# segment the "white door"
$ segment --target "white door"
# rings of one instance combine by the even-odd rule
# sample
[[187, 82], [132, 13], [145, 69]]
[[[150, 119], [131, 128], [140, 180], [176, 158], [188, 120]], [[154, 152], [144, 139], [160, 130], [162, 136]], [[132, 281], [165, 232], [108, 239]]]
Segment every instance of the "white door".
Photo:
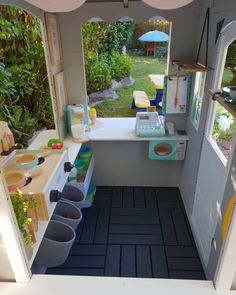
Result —
[[[195, 195], [195, 199], [191, 218], [195, 233], [197, 236], [197, 241], [200, 253], [204, 264], [207, 266], [211, 250], [212, 239], [214, 235], [218, 218], [221, 214], [220, 209], [230, 165], [232, 152], [232, 148], [234, 145], [235, 132], [231, 130], [232, 134], [231, 140], [229, 140], [225, 134], [228, 130], [224, 132], [224, 121], [233, 123], [229, 113], [225, 113], [225, 109], [221, 108], [217, 102], [210, 101], [208, 117], [202, 148], [196, 188]], [[222, 84], [222, 80], [228, 46], [236, 39], [236, 22], [233, 22], [229, 25], [227, 25], [221, 34], [218, 42], [215, 60], [216, 68], [211, 87], [214, 88], [219, 88]], [[232, 129], [234, 125], [230, 127]]]

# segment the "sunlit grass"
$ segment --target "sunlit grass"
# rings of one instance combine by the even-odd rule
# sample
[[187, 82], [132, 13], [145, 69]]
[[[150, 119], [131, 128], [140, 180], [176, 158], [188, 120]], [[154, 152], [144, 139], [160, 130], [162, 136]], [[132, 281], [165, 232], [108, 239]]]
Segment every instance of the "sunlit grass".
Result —
[[151, 57], [139, 56], [131, 56], [133, 62], [133, 66], [131, 76], [135, 79], [135, 83], [131, 86], [126, 86], [121, 88], [117, 90], [118, 97], [116, 100], [108, 101], [103, 102], [95, 106], [97, 111], [98, 117], [132, 117], [136, 115], [136, 111], [131, 109], [132, 99], [132, 94], [134, 90], [142, 90], [146, 92], [149, 97], [154, 98], [155, 96], [155, 90], [152, 86], [148, 77], [149, 74], [164, 74], [166, 69], [166, 59], [160, 59]]

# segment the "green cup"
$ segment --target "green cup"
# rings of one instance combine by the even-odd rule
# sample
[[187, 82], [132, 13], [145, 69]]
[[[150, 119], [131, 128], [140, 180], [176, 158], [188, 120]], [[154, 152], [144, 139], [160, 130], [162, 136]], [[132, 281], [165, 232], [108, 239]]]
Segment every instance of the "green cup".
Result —
[[82, 146], [80, 149], [79, 154], [79, 158], [82, 159], [88, 159], [88, 158], [90, 159], [92, 155], [92, 153], [91, 149], [87, 146]]

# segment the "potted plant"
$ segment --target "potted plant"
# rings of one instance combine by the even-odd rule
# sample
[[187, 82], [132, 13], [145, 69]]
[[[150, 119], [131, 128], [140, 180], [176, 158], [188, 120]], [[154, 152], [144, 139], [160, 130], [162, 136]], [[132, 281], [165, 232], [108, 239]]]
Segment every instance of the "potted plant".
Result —
[[34, 196], [24, 196], [21, 191], [17, 189], [15, 194], [11, 196], [11, 200], [15, 214], [18, 225], [21, 232], [24, 240], [26, 244], [32, 246], [35, 240], [34, 239], [33, 235], [34, 235], [32, 230], [29, 230], [29, 227], [32, 223], [32, 219], [28, 214], [29, 211], [37, 207], [37, 201], [32, 197]]

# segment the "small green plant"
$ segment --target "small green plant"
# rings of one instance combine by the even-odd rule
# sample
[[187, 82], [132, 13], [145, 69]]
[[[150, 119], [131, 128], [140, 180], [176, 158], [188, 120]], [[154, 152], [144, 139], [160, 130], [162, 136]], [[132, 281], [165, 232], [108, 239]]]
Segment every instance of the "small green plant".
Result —
[[22, 192], [21, 191], [17, 189], [16, 194], [11, 197], [11, 200], [16, 217], [18, 225], [23, 237], [26, 244], [31, 246], [33, 245], [32, 238], [28, 231], [27, 231], [26, 227], [31, 224], [32, 220], [31, 218], [27, 217], [27, 213], [29, 209], [32, 209], [37, 207], [37, 202], [33, 197], [23, 196]]
[[236, 125], [236, 121], [234, 119], [232, 122], [229, 128], [226, 130], [225, 131], [220, 128], [219, 120], [221, 116], [226, 116], [224, 117], [230, 118], [231, 116], [229, 112], [227, 111], [222, 107], [218, 105], [217, 104], [215, 120], [212, 133], [213, 138], [216, 138], [227, 141], [231, 141], [233, 136], [234, 130]]
[[112, 78], [113, 78], [119, 81], [120, 80], [125, 77], [130, 75], [132, 66], [132, 60], [128, 55], [117, 53], [119, 52], [113, 52], [111, 56], [110, 67], [111, 74]]
[[99, 55], [96, 53], [90, 52], [90, 53], [86, 55], [85, 65], [86, 69], [86, 75], [87, 89], [88, 93], [90, 93], [96, 91], [100, 91], [111, 87], [112, 82], [111, 79], [109, 63], [105, 54], [101, 54]]

